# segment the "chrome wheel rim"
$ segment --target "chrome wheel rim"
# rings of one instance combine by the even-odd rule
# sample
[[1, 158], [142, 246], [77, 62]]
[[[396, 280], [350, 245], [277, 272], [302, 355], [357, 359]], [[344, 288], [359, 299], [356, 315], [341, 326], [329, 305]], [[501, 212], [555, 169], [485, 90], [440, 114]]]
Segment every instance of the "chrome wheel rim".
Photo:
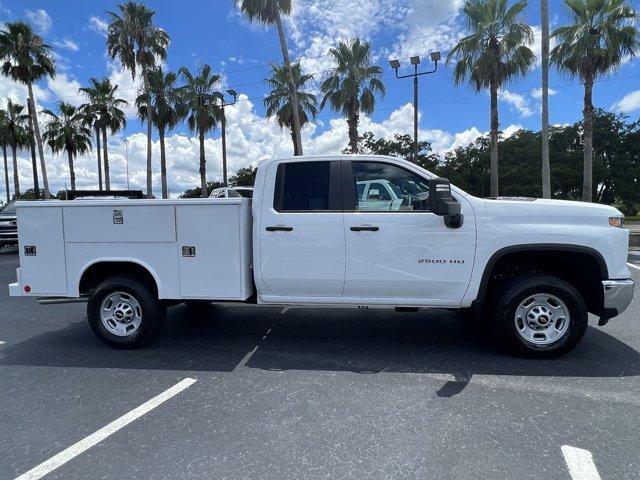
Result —
[[102, 324], [108, 331], [114, 335], [122, 337], [130, 336], [136, 333], [141, 325], [142, 317], [142, 311], [139, 302], [131, 295], [125, 292], [118, 291], [110, 294], [102, 301], [100, 309], [100, 315]]
[[517, 332], [523, 339], [532, 344], [540, 346], [547, 345], [555, 342], [562, 338], [568, 331], [570, 320], [569, 310], [564, 302], [557, 296], [545, 293], [539, 293], [527, 297], [520, 303], [516, 311], [514, 320]]

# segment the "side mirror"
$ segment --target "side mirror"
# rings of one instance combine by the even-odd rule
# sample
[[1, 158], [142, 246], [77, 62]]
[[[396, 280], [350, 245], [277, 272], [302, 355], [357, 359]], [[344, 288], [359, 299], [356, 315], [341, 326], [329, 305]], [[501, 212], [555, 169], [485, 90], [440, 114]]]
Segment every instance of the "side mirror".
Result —
[[447, 227], [452, 228], [458, 228], [462, 226], [463, 221], [463, 217], [461, 213], [461, 205], [451, 194], [450, 180], [442, 178], [434, 178], [429, 180], [429, 188], [428, 205], [430, 211], [439, 216], [443, 216]]

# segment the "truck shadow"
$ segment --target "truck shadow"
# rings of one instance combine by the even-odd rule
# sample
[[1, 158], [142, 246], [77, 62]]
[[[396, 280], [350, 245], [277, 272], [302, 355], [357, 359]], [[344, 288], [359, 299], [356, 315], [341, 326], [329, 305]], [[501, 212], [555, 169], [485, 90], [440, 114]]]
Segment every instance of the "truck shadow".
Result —
[[[379, 310], [294, 309], [282, 314], [280, 309], [241, 307], [234, 308], [216, 307], [202, 313], [179, 305], [170, 310], [165, 330], [153, 344], [142, 350], [114, 351], [103, 345], [95, 338], [84, 321], [69, 324], [64, 328], [35, 336], [14, 345], [7, 345], [0, 350], [0, 365], [138, 369], [230, 372], [242, 362], [249, 368], [277, 371], [291, 370], [346, 371], [364, 374], [391, 373], [444, 374], [448, 380], [436, 394], [446, 397], [460, 393], [474, 374], [559, 377], [616, 377], [640, 375], [640, 353], [599, 328], [590, 326], [581, 344], [566, 356], [553, 360], [535, 360], [514, 357], [500, 351], [480, 334], [482, 330], [458, 313], [443, 311], [401, 313]], [[244, 358], [257, 346], [251, 358]]]

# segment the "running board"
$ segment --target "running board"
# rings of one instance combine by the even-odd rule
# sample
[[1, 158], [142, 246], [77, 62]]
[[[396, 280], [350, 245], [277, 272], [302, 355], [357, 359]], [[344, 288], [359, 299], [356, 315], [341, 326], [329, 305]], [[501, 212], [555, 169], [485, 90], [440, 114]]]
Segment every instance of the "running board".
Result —
[[60, 304], [73, 303], [85, 303], [88, 301], [88, 297], [79, 297], [75, 298], [69, 297], [37, 297], [36, 299], [39, 304], [44, 305]]

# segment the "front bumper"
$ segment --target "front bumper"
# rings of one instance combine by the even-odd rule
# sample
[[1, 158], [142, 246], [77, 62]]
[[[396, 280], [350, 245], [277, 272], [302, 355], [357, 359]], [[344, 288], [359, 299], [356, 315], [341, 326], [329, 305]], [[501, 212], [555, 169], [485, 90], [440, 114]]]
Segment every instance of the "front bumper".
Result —
[[606, 280], [602, 281], [604, 294], [603, 317], [610, 318], [620, 314], [627, 309], [633, 298], [634, 290], [634, 282], [630, 279], [625, 279], [621, 280]]

